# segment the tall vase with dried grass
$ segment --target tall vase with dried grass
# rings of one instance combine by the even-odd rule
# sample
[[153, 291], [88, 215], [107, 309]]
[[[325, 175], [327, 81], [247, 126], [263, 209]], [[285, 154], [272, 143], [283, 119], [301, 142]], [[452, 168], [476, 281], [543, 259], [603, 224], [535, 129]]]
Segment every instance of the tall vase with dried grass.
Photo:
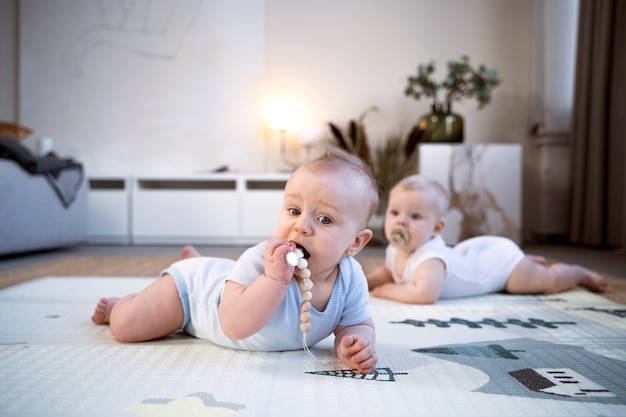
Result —
[[373, 145], [369, 140], [365, 130], [364, 121], [369, 114], [378, 110], [374, 105], [360, 114], [358, 118], [349, 121], [345, 129], [332, 122], [328, 123], [331, 134], [329, 141], [330, 145], [346, 152], [357, 156], [370, 167], [379, 187], [379, 198], [380, 202], [377, 211], [370, 222], [370, 226], [374, 231], [374, 240], [383, 244], [385, 240], [382, 228], [390, 190], [398, 182], [404, 177], [418, 172], [418, 159], [420, 137], [423, 132], [416, 126], [406, 136], [399, 133], [390, 134], [380, 143]]

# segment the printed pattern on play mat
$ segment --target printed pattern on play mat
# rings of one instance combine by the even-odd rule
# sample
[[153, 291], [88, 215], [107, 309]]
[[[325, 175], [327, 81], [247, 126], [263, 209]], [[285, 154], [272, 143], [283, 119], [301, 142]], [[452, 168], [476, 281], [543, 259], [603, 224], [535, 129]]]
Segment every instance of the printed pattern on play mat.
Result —
[[312, 348], [315, 360], [301, 351], [272, 353], [237, 351], [221, 348], [179, 333], [159, 341], [139, 344], [119, 344], [112, 337], [107, 326], [96, 326], [89, 320], [99, 296], [116, 296], [140, 290], [152, 281], [146, 278], [85, 278], [51, 277], [0, 290], [0, 416], [264, 416], [467, 416], [626, 415], [626, 307], [582, 290], [551, 296], [521, 296], [495, 295], [440, 302], [431, 306], [413, 306], [377, 299], [370, 300], [377, 330], [378, 370], [366, 376], [345, 368], [334, 355], [331, 337]]

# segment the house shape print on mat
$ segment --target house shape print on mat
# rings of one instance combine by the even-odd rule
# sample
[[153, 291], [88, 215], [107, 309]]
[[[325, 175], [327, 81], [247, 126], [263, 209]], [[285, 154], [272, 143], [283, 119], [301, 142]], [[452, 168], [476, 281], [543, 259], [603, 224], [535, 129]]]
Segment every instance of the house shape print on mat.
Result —
[[596, 354], [581, 347], [562, 344], [555, 344], [528, 338], [513, 339], [466, 344], [440, 346], [430, 348], [412, 349], [415, 352], [465, 365], [480, 370], [488, 375], [490, 382], [475, 391], [486, 393], [546, 399], [551, 399], [619, 404], [626, 405], [626, 382], [623, 377], [626, 373], [626, 362]]

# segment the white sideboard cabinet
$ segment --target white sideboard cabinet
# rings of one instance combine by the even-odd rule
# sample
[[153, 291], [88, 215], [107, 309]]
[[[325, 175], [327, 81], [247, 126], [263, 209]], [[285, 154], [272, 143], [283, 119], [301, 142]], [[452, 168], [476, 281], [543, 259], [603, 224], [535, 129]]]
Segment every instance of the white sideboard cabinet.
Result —
[[[219, 173], [214, 174], [172, 177], [138, 176], [131, 178], [128, 195], [129, 201], [126, 219], [129, 230], [128, 242], [136, 244], [252, 244], [273, 236], [283, 198], [284, 188], [291, 173]], [[114, 207], [114, 196], [92, 190], [94, 194], [93, 205], [89, 209], [100, 214], [94, 218], [92, 241], [102, 241], [96, 231], [110, 226], [97, 223], [99, 219], [112, 218], [113, 214], [105, 216], [101, 213], [108, 210], [118, 212]]]

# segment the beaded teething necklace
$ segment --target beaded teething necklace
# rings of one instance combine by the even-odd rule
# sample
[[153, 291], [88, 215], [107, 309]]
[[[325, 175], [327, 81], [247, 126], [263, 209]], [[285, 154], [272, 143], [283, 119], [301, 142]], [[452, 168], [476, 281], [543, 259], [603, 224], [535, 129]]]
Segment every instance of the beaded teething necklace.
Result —
[[303, 334], [303, 349], [314, 359], [316, 358], [309, 349], [306, 340], [306, 334], [311, 328], [310, 322], [311, 315], [310, 311], [311, 305], [312, 294], [311, 290], [314, 284], [310, 278], [311, 274], [310, 270], [308, 268], [308, 262], [304, 257], [304, 253], [300, 248], [296, 248], [294, 252], [290, 252], [286, 254], [286, 259], [287, 263], [297, 268], [294, 272], [294, 274], [298, 280], [299, 277], [299, 286], [302, 299], [300, 321], [301, 319], [300, 329]]

